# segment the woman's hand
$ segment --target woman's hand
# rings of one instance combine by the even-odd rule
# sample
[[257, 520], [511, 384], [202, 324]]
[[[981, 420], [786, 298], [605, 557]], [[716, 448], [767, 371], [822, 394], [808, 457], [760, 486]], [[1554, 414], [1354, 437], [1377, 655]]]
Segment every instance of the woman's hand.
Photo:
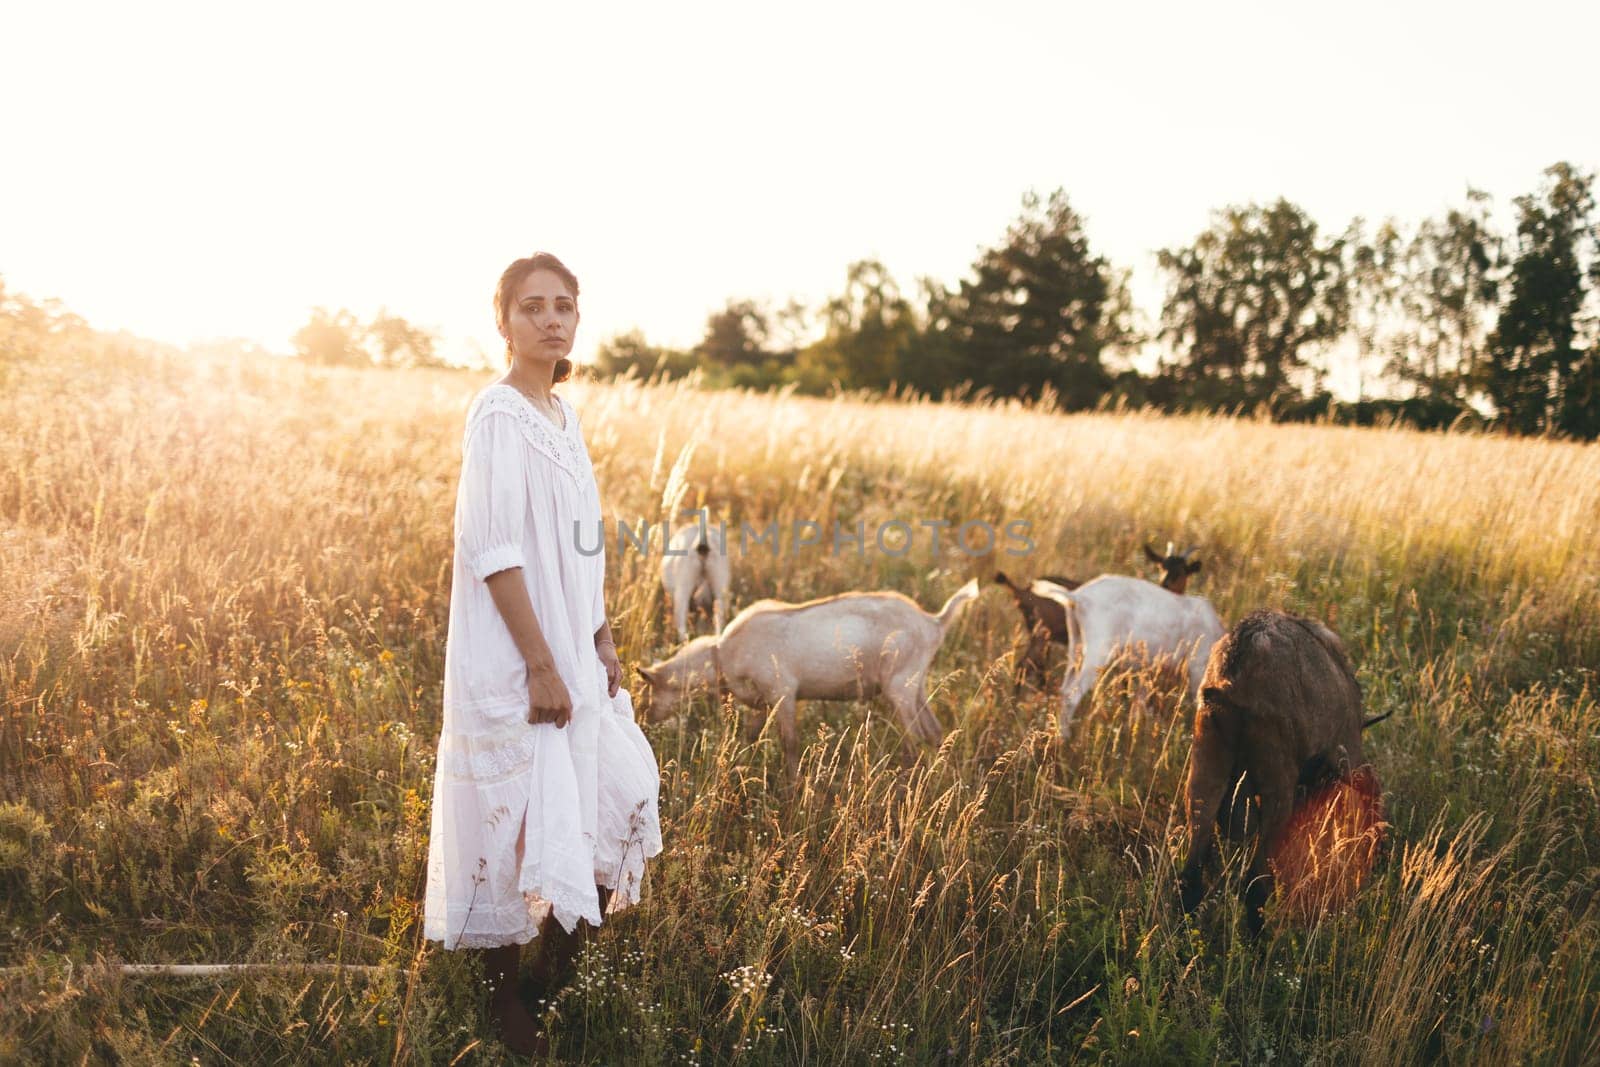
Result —
[[553, 668], [530, 672], [528, 683], [530, 702], [528, 721], [532, 724], [552, 724], [561, 729], [570, 721], [572, 710], [570, 696], [564, 682]]
[[606, 672], [608, 691], [608, 697], [614, 698], [619, 688], [622, 675], [622, 669], [613, 642], [607, 641], [597, 642], [596, 650]]

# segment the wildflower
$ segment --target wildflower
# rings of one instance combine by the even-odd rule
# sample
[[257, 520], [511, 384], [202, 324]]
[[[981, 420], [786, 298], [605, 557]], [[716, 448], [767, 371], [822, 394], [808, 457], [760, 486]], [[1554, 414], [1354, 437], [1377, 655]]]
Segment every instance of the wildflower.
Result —
[[749, 996], [765, 992], [771, 980], [770, 976], [760, 969], [750, 965], [745, 965], [724, 973], [720, 976], [729, 982], [737, 996]]

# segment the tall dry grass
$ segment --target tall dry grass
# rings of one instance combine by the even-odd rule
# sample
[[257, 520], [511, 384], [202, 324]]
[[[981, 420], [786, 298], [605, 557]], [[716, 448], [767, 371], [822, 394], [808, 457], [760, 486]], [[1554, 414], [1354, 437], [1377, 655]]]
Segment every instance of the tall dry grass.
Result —
[[[949, 733], [942, 747], [904, 764], [893, 718], [871, 703], [805, 707], [801, 784], [788, 798], [772, 742], [742, 743], [732, 709], [705, 705], [650, 732], [662, 765], [663, 854], [643, 906], [600, 936], [550, 1014], [560, 1055], [577, 1061], [1029, 1062], [1038, 1061], [1579, 1062], [1600, 1056], [1600, 807], [1594, 665], [1600, 661], [1600, 449], [1552, 442], [1109, 414], [1070, 417], [1012, 406], [817, 400], [629, 383], [572, 385], [611, 519], [642, 523], [703, 503], [734, 524], [865, 523], [868, 551], [755, 551], [736, 562], [735, 601], [888, 586], [933, 607], [970, 574], [1128, 571], [1143, 540], [1200, 542], [1206, 567], [1198, 586], [1228, 619], [1265, 604], [1325, 617], [1353, 647], [1371, 710], [1399, 713], [1368, 736], [1393, 823], [1387, 854], [1352, 907], [1308, 925], [1281, 921], [1256, 945], [1239, 937], [1236, 859], [1207, 909], [1188, 922], [1173, 907], [1188, 726], [1182, 715], [1135, 716], [1128, 679], [1108, 678], [1070, 745], [1056, 738], [1054, 697], [1012, 691], [1017, 617], [1004, 594], [990, 592], [963, 619], [936, 663], [933, 702]], [[417, 924], [449, 577], [450, 523], [463, 408], [481, 382], [463, 374], [331, 371], [273, 362], [228, 364], [97, 349], [93, 359], [0, 364], [0, 966], [0, 1060], [496, 1062], [470, 962], [423, 946]], [[608, 598], [625, 662], [641, 662], [670, 644], [651, 558], [611, 546]], [[384, 965], [371, 975], [125, 980], [99, 962], [330, 961]], [[1036, 550], [1025, 559], [933, 552], [922, 521], [1027, 521]], [[895, 518], [917, 529], [904, 559], [874, 550], [870, 531]]]

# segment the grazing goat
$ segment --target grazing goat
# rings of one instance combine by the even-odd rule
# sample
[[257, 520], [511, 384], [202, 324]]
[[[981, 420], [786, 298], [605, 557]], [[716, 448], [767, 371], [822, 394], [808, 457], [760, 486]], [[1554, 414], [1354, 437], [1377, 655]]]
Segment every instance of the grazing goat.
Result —
[[1144, 552], [1149, 562], [1162, 569], [1163, 576], [1159, 584], [1170, 591], [1181, 594], [1185, 593], [1189, 577], [1201, 571], [1201, 563], [1193, 558], [1199, 547], [1192, 547], [1180, 554], [1174, 551], [1174, 544], [1169, 540], [1165, 555], [1158, 554], [1147, 542], [1144, 546]]
[[1203, 869], [1213, 851], [1215, 828], [1220, 823], [1234, 839], [1246, 834], [1245, 807], [1250, 797], [1259, 798], [1259, 820], [1253, 820], [1257, 841], [1244, 889], [1250, 931], [1260, 932], [1263, 906], [1274, 889], [1269, 861], [1280, 846], [1295, 807], [1297, 792], [1325, 785], [1330, 779], [1347, 780], [1359, 770], [1376, 803], [1376, 779], [1364, 765], [1361, 731], [1387, 715], [1362, 722], [1360, 688], [1339, 637], [1320, 622], [1273, 611], [1256, 611], [1238, 623], [1210, 652], [1194, 722], [1194, 739], [1187, 788], [1188, 857], [1180, 873], [1181, 902], [1191, 912], [1204, 896]]
[[952, 595], [937, 615], [928, 614], [910, 599], [896, 592], [847, 593], [794, 605], [765, 599], [745, 608], [719, 636], [697, 637], [668, 659], [637, 670], [649, 686], [642, 699], [650, 722], [659, 722], [673, 715], [687, 699], [699, 694], [727, 692], [754, 710], [748, 725], [757, 733], [766, 716], [775, 712], [790, 782], [794, 782], [798, 767], [797, 701], [804, 699], [848, 700], [883, 695], [893, 707], [906, 733], [921, 742], [938, 742], [943, 733], [925, 698], [925, 677], [949, 627], [965, 605], [979, 595], [976, 578]]
[[[996, 572], [995, 581], [1009, 590], [1015, 599], [1029, 637], [1027, 646], [1019, 662], [1018, 688], [1024, 680], [1037, 686], [1043, 684], [1049, 644], [1053, 642], [1065, 645], [1068, 639], [1064, 608], [1054, 600], [1034, 593], [1030, 588], [1013, 583], [1003, 572]], [[1070, 591], [1077, 588], [1081, 583], [1065, 577], [1050, 575], [1041, 579]]]
[[[1015, 584], [1003, 572], [996, 572], [995, 581], [1009, 589], [1015, 598], [1029, 636], [1029, 642], [1019, 661], [1019, 688], [1024, 680], [1035, 685], [1042, 684], [1050, 643], [1068, 645], [1069, 637], [1064, 610], [1058, 603]], [[1201, 570], [1201, 563], [1192, 557], [1199, 548], [1193, 547], [1180, 554], [1175, 552], [1173, 544], [1168, 542], [1166, 556], [1159, 555], [1148, 543], [1143, 547], [1147, 558], [1164, 571], [1160, 586], [1179, 595], [1185, 593], [1189, 577]], [[1046, 576], [1042, 579], [1070, 591], [1078, 588], [1082, 583], [1060, 576]]]
[[1101, 673], [1117, 658], [1136, 657], [1151, 665], [1186, 671], [1190, 698], [1197, 699], [1207, 654], [1225, 631], [1214, 609], [1203, 597], [1174, 594], [1146, 580], [1106, 574], [1069, 591], [1047, 582], [1034, 582], [1032, 592], [1059, 602], [1063, 608], [1074, 662], [1070, 663], [1062, 683], [1061, 736], [1067, 739], [1078, 706], [1094, 686]]
[[727, 618], [730, 572], [725, 531], [718, 537], [699, 524], [681, 528], [672, 536], [661, 566], [662, 585], [672, 604], [674, 624], [680, 641], [690, 637], [688, 621], [691, 608], [711, 611], [713, 632], [720, 633]]

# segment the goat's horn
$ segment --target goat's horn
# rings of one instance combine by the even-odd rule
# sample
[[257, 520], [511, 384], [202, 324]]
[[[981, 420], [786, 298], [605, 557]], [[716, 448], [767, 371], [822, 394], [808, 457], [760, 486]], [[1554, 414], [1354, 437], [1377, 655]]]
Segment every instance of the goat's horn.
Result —
[[1174, 542], [1168, 540], [1166, 548], [1166, 556], [1170, 557], [1174, 555], [1174, 551], [1175, 547]]
[[1183, 558], [1187, 561], [1198, 551], [1199, 545], [1193, 545], [1183, 553]]

